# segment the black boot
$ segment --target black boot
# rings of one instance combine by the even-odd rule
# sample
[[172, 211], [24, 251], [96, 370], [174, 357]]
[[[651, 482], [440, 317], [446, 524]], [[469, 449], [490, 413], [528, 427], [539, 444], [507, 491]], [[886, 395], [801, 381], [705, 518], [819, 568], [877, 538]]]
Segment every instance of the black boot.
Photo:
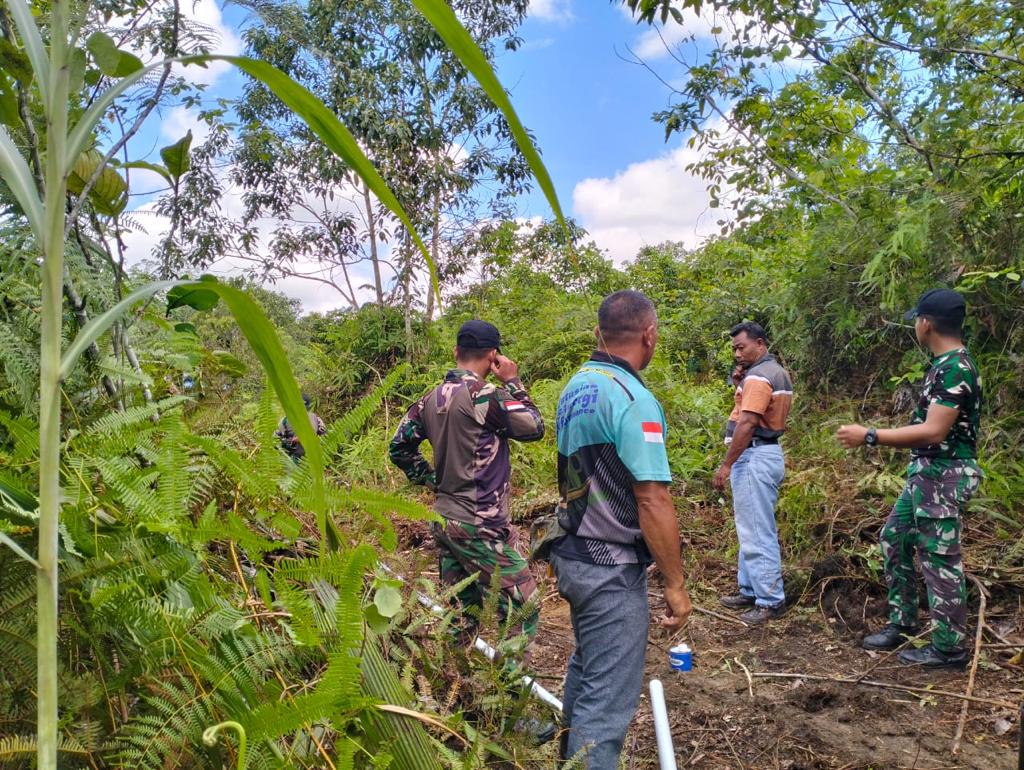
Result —
[[966, 667], [968, 660], [968, 653], [963, 649], [944, 652], [931, 645], [920, 648], [901, 651], [897, 657], [902, 664], [909, 665], [919, 665], [926, 668], [950, 668], [962, 670]]
[[740, 592], [722, 596], [718, 599], [722, 605], [730, 609], [736, 610], [748, 608], [754, 606], [756, 600], [754, 596], [749, 596]]
[[917, 627], [900, 625], [888, 623], [878, 632], [865, 637], [862, 642], [862, 648], [869, 650], [891, 650], [895, 649], [907, 641], [907, 638], [917, 635], [918, 631]]

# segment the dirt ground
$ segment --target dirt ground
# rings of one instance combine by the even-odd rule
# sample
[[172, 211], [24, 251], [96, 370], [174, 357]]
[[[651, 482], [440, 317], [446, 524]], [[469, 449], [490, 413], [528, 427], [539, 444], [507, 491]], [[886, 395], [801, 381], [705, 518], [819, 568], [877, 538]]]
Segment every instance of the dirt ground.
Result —
[[[794, 606], [784, 617], [762, 627], [746, 627], [737, 622], [697, 612], [681, 635], [671, 640], [652, 625], [643, 697], [626, 742], [627, 768], [657, 768], [657, 754], [647, 686], [650, 679], [660, 678], [664, 685], [678, 767], [807, 770], [832, 769], [855, 770], [967, 768], [999, 770], [1017, 767], [1017, 709], [1008, 706], [1022, 700], [1021, 668], [1009, 665], [1001, 650], [983, 651], [972, 694], [981, 699], [1007, 702], [1007, 706], [971, 702], [959, 753], [955, 757], [951, 750], [963, 700], [934, 693], [917, 693], [871, 685], [817, 680], [811, 677], [863, 679], [899, 686], [964, 693], [968, 678], [967, 672], [924, 672], [899, 665], [894, 656], [863, 651], [858, 645], [861, 629], [850, 629], [835, 611], [861, 604], [868, 623], [882, 610], [881, 600], [844, 590], [825, 597], [818, 606]], [[567, 604], [551, 590], [543, 606], [541, 626], [532, 661], [546, 687], [560, 693], [561, 675], [573, 645]], [[693, 671], [684, 673], [670, 669], [666, 649], [677, 641], [687, 641], [695, 651]], [[727, 617], [729, 613], [714, 605], [712, 596], [696, 596], [699, 605]], [[652, 580], [651, 608], [664, 606]], [[1017, 638], [1016, 629], [1004, 621], [1003, 630]], [[766, 673], [785, 675], [777, 677], [757, 676]]]
[[[678, 767], [739, 770], [1007, 770], [1018, 767], [1019, 704], [1024, 700], [1024, 667], [1014, 664], [1014, 654], [1024, 647], [1024, 613], [1019, 587], [990, 585], [984, 636], [973, 692], [958, 754], [951, 752], [956, 732], [969, 672], [947, 671], [930, 672], [900, 665], [893, 654], [868, 652], [859, 647], [862, 636], [884, 624], [885, 600], [883, 588], [834, 551], [796, 576], [787, 574], [787, 592], [794, 602], [783, 617], [760, 627], [747, 627], [716, 602], [719, 594], [733, 591], [734, 564], [723, 554], [721, 521], [717, 518], [688, 533], [685, 559], [695, 611], [683, 632], [672, 639], [653, 623], [650, 631], [643, 695], [626, 740], [624, 767], [634, 770], [658, 768], [657, 751], [647, 687], [653, 677], [663, 681]], [[566, 662], [574, 647], [568, 606], [559, 596], [544, 566], [535, 564], [535, 573], [545, 593], [539, 630], [530, 661], [539, 682], [560, 697]], [[399, 541], [419, 554], [415, 561], [428, 564], [435, 559], [432, 539], [421, 522], [403, 526]], [[668, 666], [668, 647], [685, 640], [695, 652], [692, 672], [675, 672]], [[656, 572], [650, 581], [651, 615], [660, 615], [664, 605]], [[977, 598], [972, 588], [968, 623], [972, 644], [977, 622]], [[519, 525], [525, 537], [529, 526]]]

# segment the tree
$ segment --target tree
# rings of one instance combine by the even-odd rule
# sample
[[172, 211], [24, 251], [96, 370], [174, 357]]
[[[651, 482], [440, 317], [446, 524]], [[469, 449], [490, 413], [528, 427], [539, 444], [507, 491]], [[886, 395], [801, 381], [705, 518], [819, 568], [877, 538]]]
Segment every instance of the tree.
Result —
[[[429, 251], [444, 282], [456, 278], [465, 268], [450, 247], [469, 235], [479, 218], [509, 213], [512, 197], [527, 188], [529, 168], [513, 139], [508, 123], [481, 87], [468, 78], [468, 71], [408, 0], [350, 0], [327, 4], [253, 3], [262, 23], [246, 32], [249, 52], [284, 69], [315, 92], [348, 125], [409, 212], [416, 230], [426, 234]], [[265, 278], [302, 277], [326, 285], [354, 309], [360, 305], [366, 288], [377, 304], [401, 304], [408, 316], [421, 299], [429, 318], [434, 312], [434, 297], [423, 291], [423, 262], [415, 254], [414, 244], [372, 193], [259, 83], [251, 82], [237, 108], [241, 124], [230, 154], [234, 166], [233, 179], [244, 190], [245, 212], [237, 228], [234, 253], [255, 263]], [[455, 3], [459, 17], [490, 61], [498, 44], [514, 50], [519, 41], [513, 35], [527, 8], [524, 0]], [[207, 219], [211, 206], [189, 211], [200, 231], [231, 231], [220, 218], [214, 228]], [[278, 223], [264, 246], [255, 229], [268, 216]], [[186, 261], [205, 263], [203, 251], [194, 248]]]
[[886, 0], [843, 0], [834, 3], [626, 0], [640, 21], [686, 25], [697, 13], [723, 20], [712, 28], [710, 44], [674, 47], [674, 82], [672, 106], [655, 114], [670, 136], [681, 132], [705, 155], [693, 168], [708, 181], [712, 205], [731, 204], [737, 216], [726, 229], [770, 215], [775, 224], [786, 218], [798, 243], [785, 267], [807, 279], [790, 282], [790, 322], [798, 318], [802, 336], [836, 352], [830, 364], [843, 373], [858, 359], [901, 333], [889, 320], [926, 286], [955, 283], [964, 276], [992, 276], [961, 283], [991, 318], [985, 334], [1009, 322], [1021, 299], [1008, 293], [1009, 276], [1019, 275], [1022, 253], [1014, 211], [1021, 204], [1019, 122], [1024, 111], [1021, 51], [1016, 34], [1024, 12], [1018, 5], [941, 0], [920, 7]]

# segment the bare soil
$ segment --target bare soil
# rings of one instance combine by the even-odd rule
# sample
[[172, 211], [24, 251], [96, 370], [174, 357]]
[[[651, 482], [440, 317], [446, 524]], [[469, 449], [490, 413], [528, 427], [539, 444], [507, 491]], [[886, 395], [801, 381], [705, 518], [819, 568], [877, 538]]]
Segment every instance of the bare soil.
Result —
[[[1008, 641], [1021, 648], [982, 647], [972, 696], [991, 702], [971, 702], [958, 754], [951, 753], [963, 700], [937, 692], [964, 694], [968, 681], [968, 672], [923, 670], [900, 665], [893, 654], [867, 652], [860, 647], [861, 637], [885, 623], [884, 589], [853, 562], [831, 550], [809, 566], [785, 575], [792, 603], [785, 616], [760, 627], [746, 627], [716, 601], [719, 594], [734, 591], [734, 566], [722, 538], [724, 518], [719, 512], [688, 531], [685, 559], [691, 595], [696, 606], [727, 618], [695, 611], [685, 630], [671, 638], [651, 623], [643, 694], [626, 741], [622, 767], [634, 770], [658, 768], [657, 750], [647, 687], [653, 677], [664, 684], [678, 768], [749, 770], [1005, 770], [1018, 767], [1019, 708], [1024, 696], [1024, 669], [1012, 658], [1024, 645], [1024, 621], [1019, 584], [990, 582], [984, 642]], [[566, 661], [574, 647], [568, 606], [559, 596], [543, 565], [535, 565], [535, 573], [545, 593], [539, 633], [530, 658], [539, 682], [560, 697]], [[417, 522], [400, 528], [400, 542], [417, 551], [420, 564], [433, 562], [433, 544], [424, 524]], [[682, 674], [669, 668], [667, 649], [682, 640], [694, 649], [694, 670]], [[649, 582], [652, 616], [660, 615], [664, 607], [656, 571]], [[972, 645], [978, 604], [972, 588], [968, 623]], [[867, 683], [838, 682], [834, 679], [851, 679], [933, 691], [909, 692]], [[553, 751], [545, 761], [528, 763], [528, 767], [556, 767]], [[520, 525], [525, 540], [529, 526]]]
[[[838, 596], [825, 594], [817, 605], [791, 607], [786, 616], [761, 627], [749, 627], [696, 612], [682, 634], [669, 640], [659, 627], [651, 626], [644, 693], [626, 743], [625, 768], [654, 768], [659, 766], [646, 682], [658, 677], [664, 685], [678, 767], [807, 770], [863, 770], [965, 768], [999, 770], [1017, 767], [1018, 710], [985, 703], [971, 703], [960, 751], [955, 757], [951, 751], [963, 700], [952, 697], [798, 677], [788, 678], [758, 677], [759, 673], [798, 674], [831, 678], [861, 678], [896, 685], [964, 693], [968, 673], [949, 671], [928, 672], [900, 665], [893, 655], [870, 653], [858, 647], [862, 629], [840, 619], [840, 614], [880, 624], [881, 600], [846, 588]], [[558, 693], [565, 662], [573, 647], [568, 608], [549, 583], [549, 597], [543, 605], [541, 627], [531, 661], [545, 684]], [[1021, 668], [1008, 664], [1003, 651], [984, 649], [979, 663], [973, 696], [1016, 704], [1021, 700]], [[695, 650], [692, 672], [674, 672], [668, 665], [667, 648], [683, 639]], [[697, 604], [729, 616], [710, 596], [694, 596]], [[651, 604], [655, 612], [664, 605], [652, 579]], [[1002, 620], [1002, 630], [1016, 638], [1017, 627]]]

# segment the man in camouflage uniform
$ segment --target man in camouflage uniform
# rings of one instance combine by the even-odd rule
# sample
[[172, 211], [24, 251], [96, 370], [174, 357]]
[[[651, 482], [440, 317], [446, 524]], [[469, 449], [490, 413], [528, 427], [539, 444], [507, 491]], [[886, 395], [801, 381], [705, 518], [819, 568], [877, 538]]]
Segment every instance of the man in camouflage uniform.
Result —
[[[518, 377], [518, 365], [500, 353], [500, 334], [495, 326], [475, 319], [462, 325], [457, 336], [456, 367], [447, 373], [443, 382], [413, 404], [401, 422], [390, 445], [390, 458], [413, 482], [425, 485], [437, 493], [436, 509], [445, 522], [431, 526], [440, 551], [440, 577], [449, 587], [478, 572], [478, 578], [458, 595], [464, 608], [475, 608], [478, 615], [495, 573], [499, 573], [501, 593], [498, 609], [501, 620], [518, 619], [508, 630], [509, 638], [525, 635], [528, 641], [536, 634], [539, 608], [523, 617], [522, 609], [538, 589], [525, 558], [517, 551], [518, 533], [509, 521], [510, 468], [509, 439], [534, 442], [544, 435], [544, 421]], [[418, 449], [425, 439], [431, 443], [434, 455], [433, 468]], [[464, 616], [467, 641], [472, 641], [476, 618]], [[499, 388], [485, 380], [491, 373], [505, 385]]]
[[961, 517], [967, 503], [978, 488], [981, 475], [976, 452], [983, 389], [977, 366], [963, 345], [961, 329], [965, 313], [965, 301], [956, 291], [937, 289], [924, 293], [906, 319], [915, 319], [916, 338], [934, 356], [910, 426], [882, 431], [857, 425], [841, 426], [837, 438], [845, 447], [885, 445], [912, 449], [907, 482], [881, 532], [880, 539], [889, 594], [889, 622], [880, 632], [867, 636], [862, 643], [867, 650], [893, 650], [917, 633], [918, 602], [913, 557], [917, 550], [926, 582], [932, 627], [930, 646], [905, 650], [898, 655], [900, 662], [935, 668], [964, 668], [969, 657], [966, 648], [966, 589], [961, 556]]
[[[282, 448], [297, 465], [305, 454], [305, 450], [286, 417], [283, 417], [274, 435], [279, 439]], [[312, 411], [309, 397], [303, 394], [302, 398], [312, 427], [317, 436], [326, 434], [326, 427], [321, 418]]]

